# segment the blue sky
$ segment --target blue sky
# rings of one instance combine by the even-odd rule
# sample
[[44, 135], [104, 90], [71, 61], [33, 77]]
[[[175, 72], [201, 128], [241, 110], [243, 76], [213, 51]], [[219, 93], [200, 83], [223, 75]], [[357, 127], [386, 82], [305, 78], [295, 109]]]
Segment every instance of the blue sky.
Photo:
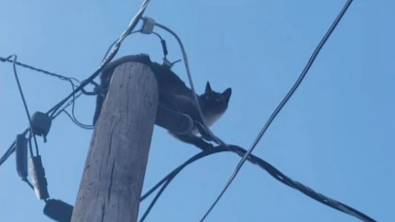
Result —
[[[395, 133], [395, 44], [393, 40], [395, 35], [395, 2], [388, 0], [376, 1], [354, 1], [313, 65], [301, 86], [275, 120], [253, 153], [268, 161], [290, 177], [328, 196], [351, 206], [380, 221], [395, 221], [393, 210], [395, 203], [395, 154], [393, 137]], [[231, 86], [233, 91], [228, 111], [218, 123], [212, 127], [213, 132], [227, 142], [248, 148], [267, 119], [294, 83], [315, 48], [344, 4], [346, 0], [318, 1], [201, 0], [189, 1], [151, 1], [145, 14], [174, 30], [181, 38], [186, 48], [197, 93], [203, 92], [206, 81], [210, 81], [212, 88], [221, 92]], [[124, 30], [141, 5], [140, 1], [2, 1], [0, 11], [1, 44], [0, 55], [4, 57], [17, 53], [19, 61], [54, 72], [83, 80], [97, 69], [107, 48]], [[280, 183], [258, 167], [246, 163], [235, 180], [206, 221], [360, 221], [323, 205]], [[169, 186], [145, 221], [199, 221], [221, 190], [240, 159], [235, 154], [227, 153], [208, 157], [186, 168]], [[39, 137], [39, 144], [51, 196], [74, 205], [91, 137], [93, 131], [78, 128], [64, 114], [54, 121], [46, 144]], [[42, 214], [44, 203], [38, 200], [28, 186], [19, 179], [15, 169], [14, 154], [0, 169], [0, 221], [52, 221]], [[10, 64], [2, 63], [0, 79], [0, 146], [2, 155], [18, 134], [26, 128], [28, 123]], [[199, 151], [195, 148], [173, 139], [165, 130], [155, 127], [144, 185], [143, 193], [174, 168]], [[22, 68], [17, 68], [30, 111], [41, 111], [45, 112], [71, 91], [70, 85], [66, 82]], [[143, 52], [150, 54], [152, 59], [161, 63], [162, 53], [159, 40], [154, 36], [136, 34], [126, 39], [116, 57]], [[76, 115], [81, 122], [91, 124], [96, 98], [84, 96], [76, 101]], [[169, 52], [168, 58], [173, 61], [182, 58], [177, 42], [168, 34], [157, 30], [167, 41]], [[179, 62], [173, 69], [187, 83], [187, 75], [183, 65]], [[141, 212], [147, 208], [148, 200], [140, 206]]]

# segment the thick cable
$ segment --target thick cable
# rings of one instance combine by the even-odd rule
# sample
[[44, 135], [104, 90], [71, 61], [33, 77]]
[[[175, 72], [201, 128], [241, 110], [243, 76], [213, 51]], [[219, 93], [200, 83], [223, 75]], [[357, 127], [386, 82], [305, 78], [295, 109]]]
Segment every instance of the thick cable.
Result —
[[47, 112], [51, 113], [55, 111], [76, 93], [79, 91], [95, 78], [99, 75], [102, 70], [115, 56], [119, 49], [121, 44], [128, 34], [133, 31], [138, 22], [146, 8], [150, 0], [145, 0], [137, 14], [134, 16], [129, 24], [128, 28], [124, 31], [114, 45], [108, 56], [103, 60], [98, 70], [88, 78], [79, 86], [68, 96], [56, 105], [50, 110]]
[[291, 89], [275, 110], [259, 133], [257, 137], [248, 151], [243, 157], [238, 164], [219, 195], [209, 209], [205, 214], [201, 220], [202, 222], [205, 219], [221, 198], [236, 176], [240, 170], [247, 158], [252, 152], [270, 125], [277, 115], [285, 105], [290, 98], [303, 80], [323, 46], [345, 13], [352, 2], [352, 0], [348, 0], [327, 32], [319, 44], [310, 58], [307, 64], [297, 80]]
[[[270, 174], [274, 178], [284, 184], [299, 191], [313, 199], [319, 202], [337, 210], [355, 217], [365, 222], [375, 222], [377, 221], [363, 213], [353, 208], [319, 193], [308, 187], [299, 182], [292, 179], [287, 176], [270, 164], [262, 159], [252, 154], [248, 157], [248, 161], [260, 167]], [[233, 145], [229, 145], [225, 148], [220, 146], [203, 151], [195, 155], [189, 159], [166, 176], [157, 184], [145, 194], [141, 197], [140, 202], [141, 202], [151, 194], [158, 188], [162, 185], [161, 189], [156, 196], [143, 215], [147, 215], [152, 208], [155, 203], [166, 187], [182, 169], [183, 169], [190, 164], [204, 157], [217, 153], [226, 151], [230, 151], [242, 157], [247, 151], [239, 146]]]
[[[81, 82], [77, 79], [73, 77], [68, 77], [61, 75], [45, 70], [38, 68], [22, 63], [15, 61], [15, 64], [25, 68], [31, 69], [31, 70], [46, 74], [51, 76], [56, 77], [64, 81], [68, 81], [71, 85], [73, 90], [76, 88], [76, 84], [72, 81], [76, 81], [79, 85], [80, 83]], [[74, 111], [74, 103], [77, 97], [76, 98], [73, 94], [73, 104], [72, 115], [75, 121], [78, 122], [79, 122], [75, 116]], [[13, 63], [13, 61], [10, 57], [6, 58], [0, 57], [0, 61], [5, 62], [9, 62]], [[107, 50], [109, 51], [111, 48], [111, 47]], [[80, 123], [80, 124], [85, 125], [87, 124], [84, 124]], [[108, 53], [107, 51], [106, 55], [106, 57]]]
[[161, 195], [169, 184], [181, 170], [185, 168], [185, 167], [198, 160], [209, 155], [213, 154], [227, 150], [227, 149], [223, 148], [219, 149], [220, 148], [212, 148], [212, 149], [200, 152], [189, 159], [171, 172], [166, 176], [147, 192], [140, 198], [140, 202], [142, 202], [156, 190], [160, 187], [161, 187], [157, 194], [155, 196], [139, 221], [139, 222], [143, 222], [145, 218], [146, 218]]
[[[52, 119], [60, 114], [55, 112], [72, 97], [83, 88], [99, 75], [103, 68], [108, 64], [118, 51], [121, 43], [127, 35], [127, 33], [128, 33], [132, 32], [141, 17], [147, 6], [150, 1], [151, 0], [145, 0], [142, 5], [135, 17], [133, 17], [127, 29], [121, 36], [118, 40], [110, 54], [104, 59], [100, 66], [98, 70], [97, 70], [89, 77], [83, 82], [70, 94], [49, 110], [46, 114], [49, 115]], [[14, 142], [0, 159], [0, 165], [4, 163], [13, 152], [15, 152], [15, 142]], [[126, 36], [125, 35], [126, 32]]]

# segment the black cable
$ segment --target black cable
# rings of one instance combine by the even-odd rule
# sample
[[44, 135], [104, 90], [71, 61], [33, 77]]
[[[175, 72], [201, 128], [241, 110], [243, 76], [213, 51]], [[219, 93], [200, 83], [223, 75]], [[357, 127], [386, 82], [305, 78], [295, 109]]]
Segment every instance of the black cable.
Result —
[[77, 120], [69, 113], [65, 110], [61, 110], [61, 112], [64, 112], [72, 121], [72, 122], [81, 128], [86, 129], [94, 129], [94, 127], [90, 125], [83, 124], [81, 123]]
[[[15, 64], [20, 66], [23, 67], [31, 69], [31, 70], [39, 72], [53, 76], [65, 81], [67, 81], [71, 84], [73, 91], [76, 87], [76, 85], [73, 81], [73, 80], [80, 84], [80, 81], [77, 79], [73, 77], [68, 77], [58, 74], [48, 71], [38, 68], [22, 63], [16, 61]], [[78, 124], [84, 125], [88, 127], [92, 127], [89, 125], [83, 124], [79, 122], [75, 116], [74, 111], [74, 103], [77, 97], [74, 94], [73, 97], [73, 104], [72, 114], [74, 121], [80, 123]], [[0, 57], [0, 61], [5, 62], [9, 62], [13, 63], [13, 61], [9, 58], [11, 57], [6, 58]], [[108, 51], [112, 48], [110, 47]]]
[[13, 57], [14, 57], [13, 62], [13, 70], [14, 74], [17, 84], [23, 103], [26, 114], [28, 118], [30, 129], [30, 131], [33, 137], [35, 145], [36, 153], [38, 156], [39, 154], [39, 152], [37, 140], [35, 135], [33, 131], [31, 118], [26, 101], [24, 95], [20, 82], [18, 76], [16, 68], [16, 63], [15, 63], [17, 59], [17, 54], [16, 56], [15, 54], [8, 57], [7, 60]]
[[54, 119], [62, 113], [65, 109], [71, 105], [74, 105], [76, 99], [79, 98], [80, 95], [81, 97], [82, 93], [78, 93], [80, 94], [75, 95], [72, 100], [70, 100], [66, 105], [65, 104], [63, 108], [58, 111], [56, 111], [58, 112], [51, 117], [52, 121]]
[[212, 148], [212, 149], [205, 151], [199, 153], [195, 155], [182, 164], [171, 172], [160, 181], [140, 198], [140, 203], [144, 200], [149, 196], [162, 185], [161, 189], [158, 192], [152, 201], [139, 221], [143, 222], [161, 195], [168, 185], [175, 177], [180, 171], [190, 164], [202, 158], [215, 153], [223, 151], [223, 150], [215, 148]]
[[[45, 113], [50, 116], [52, 120], [60, 114], [60, 112], [56, 113], [65, 102], [72, 97], [74, 97], [76, 93], [77, 93], [91, 81], [96, 77], [98, 76], [101, 71], [104, 67], [110, 61], [106, 61], [108, 62], [104, 63], [103, 62], [104, 66], [99, 67], [99, 69], [94, 72], [87, 80], [74, 89], [72, 93], [71, 93], [62, 100], [48, 111]], [[2, 165], [15, 150], [15, 143], [14, 141], [6, 152], [0, 159], [0, 165]], [[111, 59], [115, 56], [115, 54], [113, 56], [107, 57]], [[71, 104], [70, 101], [66, 106]], [[119, 50], [116, 50], [115, 53], [117, 52]]]
[[106, 57], [102, 62], [98, 70], [96, 71], [79, 86], [68, 96], [48, 111], [48, 114], [56, 112], [59, 108], [62, 105], [69, 99], [77, 92], [79, 91], [95, 78], [96, 78], [103, 69], [115, 56], [119, 49], [122, 42], [133, 30], [134, 29], [146, 8], [150, 0], [145, 0], [136, 16], [134, 17], [133, 18], [128, 27], [116, 42], [114, 45], [113, 50]]
[[[284, 175], [279, 171], [266, 162], [258, 158], [255, 163], [259, 165], [270, 173], [274, 177], [281, 182], [300, 191], [313, 198], [325, 204], [341, 211], [352, 215], [361, 218], [366, 221], [375, 221], [370, 218], [366, 219], [367, 216], [355, 210], [354, 209], [334, 200], [328, 198], [295, 181], [293, 181], [289, 178]], [[176, 175], [180, 172], [182, 168], [180, 168], [165, 180], [161, 180], [165, 182], [164, 183], [156, 198], [154, 199], [156, 203], [156, 201], [167, 186]], [[67, 101], [70, 97], [70, 95], [63, 100], [49, 111], [55, 114], [56, 110]], [[87, 81], [93, 76], [101, 71], [100, 68], [104, 68], [103, 67], [105, 63], [112, 59], [110, 54], [103, 62], [101, 66]], [[243, 151], [250, 162], [256, 158], [254, 155], [248, 156], [248, 152], [238, 147], [236, 147]], [[225, 151], [229, 151], [228, 148], [217, 147], [215, 152]], [[120, 42], [118, 41], [116, 45], [116, 49], [113, 50], [112, 58], [116, 53], [118, 51]], [[81, 85], [73, 91], [72, 96], [75, 96], [75, 92], [80, 91], [77, 89], [82, 89], [86, 84], [82, 86]], [[214, 152], [210, 153], [205, 154], [208, 155], [213, 154]], [[150, 209], [154, 206], [152, 204], [149, 209]], [[240, 150], [235, 149], [239, 152]], [[30, 184], [31, 186], [30, 182], [26, 181]], [[203, 156], [199, 157], [202, 158]]]
[[[45, 74], [47, 74], [51, 76], [54, 76], [62, 80], [69, 81], [73, 89], [77, 86], [73, 83], [73, 80], [79, 83], [81, 82], [77, 79], [72, 77], [68, 77], [64, 76], [51, 72], [41, 69], [28, 65], [16, 61], [15, 64], [23, 67], [28, 68], [34, 71], [41, 72]], [[14, 141], [7, 150], [5, 154], [0, 158], [0, 165], [2, 165], [9, 157], [15, 150], [15, 141]], [[14, 61], [9, 58], [11, 57], [7, 58], [0, 57], [0, 61], [7, 62], [12, 62]], [[76, 95], [73, 95], [73, 100], [76, 100], [81, 94], [81, 93]], [[69, 102], [63, 109], [67, 108], [70, 105], [75, 101], [69, 101]], [[59, 112], [50, 119], [52, 120], [58, 116], [61, 112]], [[22, 133], [26, 136], [29, 130], [29, 128]]]
[[[251, 154], [248, 161], [260, 167], [269, 173], [273, 177], [282, 183], [299, 191], [321, 203], [345, 213], [355, 217], [363, 221], [368, 222], [376, 222], [376, 221], [363, 213], [353, 208], [319, 193], [297, 181], [293, 180], [281, 172], [273, 166], [267, 162], [256, 156]], [[145, 219], [151, 209], [170, 181], [184, 168], [197, 160], [210, 155], [221, 152], [228, 151], [235, 153], [240, 156], [244, 155], [248, 151], [238, 146], [232, 145], [228, 145], [228, 147], [226, 148], [219, 146], [214, 148], [208, 149], [199, 153], [192, 157], [174, 170], [166, 176], [157, 184], [145, 194], [141, 198], [140, 202], [142, 201], [155, 191], [158, 188], [163, 184], [161, 189], [156, 196], [144, 214], [142, 219], [140, 219], [141, 222]]]
[[[83, 88], [97, 77], [102, 70], [114, 57], [118, 51], [121, 43], [132, 30], [134, 29], [146, 8], [150, 0], [145, 0], [142, 5], [136, 16], [132, 18], [132, 19], [127, 29], [121, 36], [113, 48], [112, 52], [107, 56], [101, 64], [99, 68], [89, 77], [84, 81], [70, 94], [49, 110], [46, 114], [50, 116], [52, 120], [61, 113], [56, 113], [56, 111], [72, 97]], [[6, 152], [0, 159], [0, 165], [2, 165], [15, 150], [15, 141]]]
[[143, 222], [148, 215], [151, 210], [163, 192], [172, 180], [175, 177], [170, 177], [169, 179], [165, 180], [165, 182], [162, 186], [160, 190], [159, 190], [157, 194], [151, 202], [149, 206], [148, 207], [145, 212], [140, 219], [139, 222]]
[[[73, 80], [79, 83], [80, 85], [80, 81], [77, 79], [73, 77], [68, 77], [58, 74], [45, 70], [38, 68], [22, 63], [15, 61], [15, 64], [25, 68], [31, 69], [31, 70], [46, 74], [51, 76], [59, 78], [60, 80], [67, 81], [72, 85], [73, 89], [76, 87], [74, 83], [73, 84]], [[9, 62], [13, 63], [13, 62], [10, 58], [6, 58], [0, 57], [0, 61], [5, 62]]]
[[352, 0], [348, 0], [327, 32], [313, 53], [304, 69], [297, 80], [293, 86], [278, 106], [272, 114], [261, 130], [253, 143], [253, 144], [246, 154], [245, 154], [236, 167], [234, 171], [228, 180], [223, 189], [211, 206], [208, 210], [203, 217], [201, 221], [205, 219], [221, 198], [236, 176], [245, 162], [247, 157], [251, 154], [262, 137], [277, 115], [285, 105], [301, 83], [312, 65], [318, 54], [333, 31], [345, 13], [352, 2]]

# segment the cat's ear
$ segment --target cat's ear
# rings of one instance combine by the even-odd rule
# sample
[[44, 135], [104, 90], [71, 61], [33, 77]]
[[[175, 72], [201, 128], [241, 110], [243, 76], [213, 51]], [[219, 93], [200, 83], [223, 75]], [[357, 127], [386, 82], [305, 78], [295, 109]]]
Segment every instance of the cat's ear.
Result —
[[231, 96], [232, 90], [231, 88], [227, 88], [222, 94], [222, 95], [224, 98], [224, 99], [226, 102], [227, 104], [229, 101]]
[[206, 85], [205, 92], [206, 93], [212, 92], [212, 90], [209, 82], [207, 81]]

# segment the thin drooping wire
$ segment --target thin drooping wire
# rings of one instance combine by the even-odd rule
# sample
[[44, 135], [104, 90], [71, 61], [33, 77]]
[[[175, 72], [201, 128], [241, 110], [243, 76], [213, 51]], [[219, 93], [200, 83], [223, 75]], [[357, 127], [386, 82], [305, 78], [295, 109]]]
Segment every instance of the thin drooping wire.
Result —
[[[143, 13], [151, 0], [145, 0], [142, 5], [140, 9], [137, 13], [132, 19], [128, 26], [127, 30], [123, 33], [114, 46], [111, 52], [101, 64], [99, 68], [89, 77], [84, 81], [70, 94], [49, 110], [46, 114], [50, 116], [52, 120], [53, 119], [60, 114], [58, 111], [62, 105], [66, 103], [67, 101], [88, 84], [95, 78], [99, 75], [102, 70], [114, 57], [118, 51], [120, 46], [122, 42], [130, 32], [132, 32], [135, 27], [142, 16]], [[0, 159], [0, 166], [4, 163], [15, 150], [15, 140], [6, 152]], [[28, 129], [27, 128], [24, 132], [25, 135], [27, 133]]]
[[65, 110], [63, 109], [59, 111], [62, 112], [66, 114], [72, 121], [75, 124], [81, 128], [85, 129], [89, 129], [90, 130], [95, 128], [93, 126], [80, 123], [79, 121], [75, 119], [76, 118], [71, 115], [73, 114], [71, 114]]
[[243, 157], [238, 164], [219, 195], [209, 209], [205, 214], [201, 220], [201, 222], [205, 219], [221, 198], [236, 176], [240, 170], [247, 158], [252, 152], [272, 122], [296, 90], [303, 80], [323, 46], [332, 33], [352, 2], [352, 0], [348, 0], [327, 32], [319, 44], [310, 58], [307, 64], [297, 80], [293, 86], [272, 114], [259, 133], [257, 137], [248, 151]]
[[198, 100], [193, 82], [191, 73], [190, 73], [187, 55], [184, 47], [181, 40], [178, 36], [177, 34], [167, 27], [161, 24], [155, 22], [155, 26], [159, 26], [158, 27], [163, 29], [168, 32], [175, 37], [181, 49], [183, 56], [183, 58], [188, 77], [189, 82], [191, 87], [191, 89], [193, 92], [194, 99], [200, 116], [202, 120], [203, 125], [206, 131], [209, 135], [216, 143], [220, 144], [225, 147], [227, 146], [225, 142], [220, 139], [219, 137], [215, 136], [207, 125], [199, 103]]
[[160, 189], [140, 219], [139, 222], [143, 222], [150, 212], [157, 201], [160, 197], [161, 195], [170, 183], [181, 170], [195, 161], [212, 154], [223, 151], [222, 149], [212, 148], [214, 149], [207, 150], [203, 152], [198, 153], [178, 167], [171, 172], [160, 181], [140, 198], [140, 202], [141, 202], [149, 196], [156, 190], [160, 187], [162, 187]]
[[[39, 155], [39, 152], [37, 140], [35, 134], [33, 133], [32, 122], [30, 114], [25, 97], [21, 86], [16, 68], [16, 63], [15, 63], [17, 59], [17, 54], [16, 56], [15, 54], [10, 56], [7, 58], [12, 58], [13, 56], [13, 70], [14, 74], [17, 84], [21, 98], [23, 102], [24, 107], [29, 123], [30, 132], [32, 135], [34, 140], [36, 152], [36, 155]], [[33, 156], [32, 152], [31, 155]]]
[[[84, 124], [77, 120], [77, 118], [75, 116], [75, 103], [77, 98], [74, 94], [73, 96], [73, 99], [71, 100], [72, 106], [72, 111], [71, 116], [65, 109], [68, 107], [66, 106], [60, 110], [60, 112], [64, 112], [72, 121], [75, 124], [80, 127], [84, 129], [94, 129], [94, 126], [86, 124]], [[72, 90], [76, 89], [75, 88], [74, 84], [72, 87]], [[81, 93], [77, 94], [78, 96], [78, 97], [83, 93], [79, 92]]]
[[[60, 80], [67, 81], [70, 83], [73, 89], [73, 90], [76, 88], [76, 84], [72, 81], [76, 81], [79, 85], [80, 83], [81, 82], [77, 79], [73, 77], [68, 77], [51, 72], [22, 63], [16, 61], [15, 64], [20, 66], [26, 68], [55, 77], [59, 78]], [[74, 111], [74, 103], [77, 97], [78, 99], [79, 95], [77, 96], [73, 95], [73, 103], [72, 114], [73, 118], [72, 119], [74, 123], [75, 123], [81, 127], [89, 129], [92, 128], [90, 125], [83, 124], [79, 122], [75, 116]], [[0, 57], [0, 61], [5, 62], [9, 62], [13, 63], [13, 62], [10, 58], [6, 58]], [[109, 51], [111, 48], [110, 46]]]
[[[248, 161], [260, 167], [270, 174], [274, 178], [284, 184], [299, 191], [317, 201], [330, 207], [355, 217], [365, 222], [375, 222], [377, 221], [363, 213], [353, 208], [319, 193], [297, 181], [293, 180], [284, 174], [269, 163], [254, 155], [250, 153]], [[147, 209], [140, 221], [141, 222], [145, 219], [155, 203], [168, 185], [175, 177], [179, 173], [187, 166], [196, 161], [204, 157], [217, 153], [226, 151], [230, 151], [240, 156], [246, 155], [247, 151], [239, 146], [229, 144], [227, 148], [219, 146], [214, 148], [208, 149], [197, 154], [189, 159], [181, 165], [175, 169], [166, 176], [151, 189], [145, 194], [141, 197], [140, 202], [141, 202], [145, 199], [161, 186], [161, 188]]]
[[[73, 91], [76, 87], [76, 85], [73, 81], [79, 82], [77, 83], [80, 84], [79, 80], [73, 77], [68, 77], [51, 72], [41, 69], [22, 63], [16, 61], [15, 64], [20, 66], [23, 67], [31, 69], [31, 70], [39, 72], [53, 76], [65, 81], [67, 81], [71, 84]], [[66, 112], [73, 122], [77, 125], [83, 128], [88, 129], [92, 129], [92, 126], [84, 124], [78, 121], [76, 117], [75, 116], [74, 109], [75, 103], [74, 105], [75, 99], [79, 97], [79, 95], [75, 96], [74, 94], [73, 96], [72, 105], [72, 115], [68, 114], [66, 110]], [[11, 60], [11, 57], [5, 58], [0, 57], [0, 61], [13, 63], [13, 60]], [[63, 112], [66, 107], [59, 111]]]

